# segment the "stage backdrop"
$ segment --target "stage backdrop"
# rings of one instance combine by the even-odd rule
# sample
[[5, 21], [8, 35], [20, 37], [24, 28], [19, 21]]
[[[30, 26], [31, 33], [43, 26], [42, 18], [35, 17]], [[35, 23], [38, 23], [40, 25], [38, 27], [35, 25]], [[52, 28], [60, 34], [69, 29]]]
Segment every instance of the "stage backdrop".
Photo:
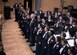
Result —
[[[45, 11], [48, 10], [53, 10], [55, 6], [56, 7], [59, 7], [61, 10], [61, 0], [40, 0], [37, 4], [37, 1], [39, 0], [32, 0], [32, 5], [33, 3], [32, 8], [32, 10], [36, 10], [41, 9]], [[77, 8], [77, 0], [65, 0], [65, 2], [64, 6], [67, 6], [71, 4], [72, 5], [76, 8]], [[10, 6], [11, 7], [12, 7], [15, 1], [16, 0], [8, 0], [8, 2], [6, 2], [6, 5]], [[2, 10], [3, 12], [3, 5], [4, 7], [2, 0], [0, 0], [0, 14]], [[18, 0], [19, 2], [23, 3], [23, 0]], [[40, 2], [41, 1], [41, 4]], [[36, 2], [36, 3], [35, 4], [35, 2]], [[39, 5], [39, 3], [40, 3], [40, 4]], [[38, 7], [37, 8], [37, 6], [38, 6]]]

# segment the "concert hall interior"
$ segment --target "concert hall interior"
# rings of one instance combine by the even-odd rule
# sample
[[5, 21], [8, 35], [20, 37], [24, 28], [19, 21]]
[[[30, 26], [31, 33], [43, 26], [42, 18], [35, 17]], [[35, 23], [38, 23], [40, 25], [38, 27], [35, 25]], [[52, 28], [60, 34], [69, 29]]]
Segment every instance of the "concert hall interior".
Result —
[[77, 0], [0, 0], [0, 55], [77, 55]]

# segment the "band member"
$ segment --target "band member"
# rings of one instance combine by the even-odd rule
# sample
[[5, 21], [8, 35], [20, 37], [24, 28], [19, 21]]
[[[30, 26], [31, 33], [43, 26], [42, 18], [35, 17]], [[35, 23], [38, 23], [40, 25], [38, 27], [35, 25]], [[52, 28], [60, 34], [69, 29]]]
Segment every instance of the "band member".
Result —
[[42, 25], [40, 24], [38, 24], [38, 29], [36, 39], [36, 55], [42, 55], [42, 47], [41, 49], [42, 45], [42, 37], [44, 33], [43, 28], [42, 30]]
[[18, 15], [19, 9], [19, 2], [16, 0], [16, 1], [13, 7], [14, 7], [15, 11], [15, 21], [18, 21], [19, 17]]
[[53, 55], [60, 55], [59, 51], [62, 46], [61, 43], [61, 36], [60, 38], [59, 36], [55, 38], [56, 43], [54, 44], [53, 49]]
[[45, 28], [46, 24], [47, 26], [45, 19], [42, 19], [42, 27]]
[[30, 27], [30, 42], [31, 44], [29, 45], [34, 46], [35, 44], [35, 40], [34, 42], [35, 38], [34, 35], [33, 37], [34, 33], [34, 30], [37, 26], [37, 22], [35, 16], [35, 14], [31, 14], [31, 18]]
[[47, 55], [47, 41], [49, 37], [49, 33], [48, 32], [49, 28], [46, 26], [44, 29], [44, 33], [42, 41], [42, 55]]
[[49, 32], [49, 37], [47, 41], [47, 55], [52, 55], [53, 47], [55, 43], [55, 37], [53, 35], [53, 31], [51, 29]]
[[68, 49], [69, 47], [67, 45], [67, 39], [66, 41], [65, 39], [61, 41], [62, 46], [59, 51], [60, 55], [68, 55]]
[[27, 34], [26, 35], [28, 39], [27, 42], [31, 41], [30, 40], [30, 25], [29, 27], [30, 23], [31, 19], [30, 20], [30, 16], [31, 15], [27, 14], [26, 19], [27, 23], [26, 24], [27, 27], [26, 28]]

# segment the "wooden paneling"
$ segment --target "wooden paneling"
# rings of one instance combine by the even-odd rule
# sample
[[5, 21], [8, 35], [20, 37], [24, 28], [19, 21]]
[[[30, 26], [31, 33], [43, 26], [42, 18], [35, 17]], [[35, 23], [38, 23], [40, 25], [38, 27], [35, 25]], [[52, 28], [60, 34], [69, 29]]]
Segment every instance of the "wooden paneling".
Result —
[[77, 7], [77, 0], [63, 0], [65, 1], [64, 6], [66, 6], [73, 5], [76, 9]]
[[61, 9], [61, 1], [59, 0], [42, 0], [41, 5], [41, 9], [45, 11], [48, 10], [49, 10], [53, 11], [54, 7], [57, 7]]
[[[59, 7], [61, 10], [61, 0], [41, 0], [41, 9], [45, 11], [48, 10], [53, 10], [54, 8], [55, 7]], [[77, 0], [65, 0], [65, 2], [64, 6], [67, 6], [71, 4], [72, 5], [76, 8], [77, 8]], [[8, 5], [11, 7], [12, 7], [15, 1], [16, 0], [7, 0], [9, 1], [5, 4]], [[0, 0], [0, 14], [1, 12], [2, 10], [3, 12], [3, 4], [2, 0]], [[36, 0], [32, 0], [33, 5], [32, 6], [32, 10], [35, 10], [35, 4], [36, 6], [35, 1]], [[23, 3], [23, 0], [17, 0], [22, 3]]]
[[0, 0], [0, 9], [0, 13], [3, 13], [1, 11], [3, 11], [3, 5], [2, 0]]
[[32, 0], [32, 5], [33, 3], [32, 7], [33, 12], [35, 9], [35, 0]]

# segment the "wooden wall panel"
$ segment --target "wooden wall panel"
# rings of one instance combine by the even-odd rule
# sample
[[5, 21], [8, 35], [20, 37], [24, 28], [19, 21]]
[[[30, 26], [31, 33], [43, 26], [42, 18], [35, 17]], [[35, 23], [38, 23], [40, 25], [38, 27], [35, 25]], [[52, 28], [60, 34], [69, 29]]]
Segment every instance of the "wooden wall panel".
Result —
[[1, 12], [2, 10], [3, 12], [3, 5], [2, 0], [0, 0], [0, 14]]
[[64, 6], [66, 6], [73, 5], [76, 9], [77, 7], [77, 0], [63, 0], [65, 1]]
[[54, 7], [57, 7], [61, 9], [61, 1], [59, 0], [42, 0], [41, 4], [42, 2], [41, 7], [41, 9], [45, 11], [48, 10], [49, 10], [53, 11]]
[[[53, 10], [55, 6], [56, 7], [59, 7], [61, 10], [61, 1], [59, 0], [41, 0], [41, 9], [45, 11], [48, 10]], [[64, 6], [67, 6], [71, 4], [72, 6], [73, 4], [76, 9], [77, 7], [77, 0], [65, 0], [65, 2]], [[9, 1], [5, 4], [8, 5], [11, 7], [12, 7], [15, 1], [16, 0], [7, 0]], [[2, 10], [3, 12], [3, 4], [2, 0], [0, 0], [0, 14], [1, 12]], [[35, 4], [36, 6], [35, 1], [36, 0], [33, 0], [33, 4], [32, 8], [33, 6], [32, 10], [35, 10]], [[17, 0], [22, 3], [23, 3], [23, 0]]]
[[32, 5], [33, 3], [32, 7], [33, 12], [35, 9], [35, 0], [32, 0]]

